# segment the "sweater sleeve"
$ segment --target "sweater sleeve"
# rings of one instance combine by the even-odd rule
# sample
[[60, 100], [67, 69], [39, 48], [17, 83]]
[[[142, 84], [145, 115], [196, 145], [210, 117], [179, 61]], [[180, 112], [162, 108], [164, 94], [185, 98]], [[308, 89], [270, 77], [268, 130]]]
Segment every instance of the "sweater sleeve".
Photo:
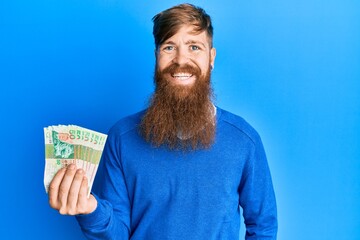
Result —
[[275, 196], [270, 173], [264, 149], [260, 137], [255, 142], [245, 165], [239, 189], [240, 199], [239, 205], [243, 208], [243, 213], [246, 229], [245, 239], [250, 240], [275, 240], [277, 232], [277, 213]]
[[120, 159], [119, 146], [119, 136], [110, 132], [105, 146], [101, 162], [100, 162], [102, 171], [100, 173], [101, 182], [98, 196], [93, 194], [98, 202], [97, 207], [93, 213], [85, 215], [78, 215], [76, 218], [85, 236], [89, 239], [99, 239], [103, 240], [107, 239], [116, 240], [124, 240], [129, 239], [130, 229], [130, 204], [125, 180], [123, 170]]

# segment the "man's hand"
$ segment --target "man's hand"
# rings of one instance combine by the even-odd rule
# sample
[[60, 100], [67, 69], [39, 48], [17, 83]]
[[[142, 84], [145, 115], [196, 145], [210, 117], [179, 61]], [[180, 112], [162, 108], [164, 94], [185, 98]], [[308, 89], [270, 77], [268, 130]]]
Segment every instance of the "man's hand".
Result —
[[88, 187], [88, 181], [84, 173], [84, 169], [76, 169], [75, 165], [71, 163], [67, 168], [63, 168], [58, 171], [49, 186], [48, 196], [49, 198], [49, 203], [51, 207], [59, 211], [60, 214], [67, 215], [88, 214], [92, 212], [96, 209], [97, 205], [97, 201], [92, 194], [88, 199], [87, 195]]

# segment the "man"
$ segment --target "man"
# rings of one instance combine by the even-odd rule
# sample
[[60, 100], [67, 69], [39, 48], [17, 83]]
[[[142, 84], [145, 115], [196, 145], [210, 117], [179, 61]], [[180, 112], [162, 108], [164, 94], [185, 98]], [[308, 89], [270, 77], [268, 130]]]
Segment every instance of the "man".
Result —
[[254, 129], [241, 118], [213, 105], [210, 77], [214, 64], [216, 52], [212, 45], [213, 30], [210, 18], [203, 9], [187, 4], [182, 4], [161, 12], [153, 18], [154, 24], [153, 32], [156, 46], [155, 92], [147, 110], [122, 119], [110, 130], [102, 161], [103, 167], [102, 186], [101, 192], [86, 197], [87, 181], [82, 170], [72, 165], [59, 171], [50, 185], [49, 194], [50, 205], [62, 214], [75, 215], [85, 235], [90, 239], [116, 239], [151, 240], [174, 239], [188, 240], [201, 239], [205, 240], [218, 239], [234, 240], [239, 239], [240, 211], [239, 206], [242, 206], [246, 227], [246, 239], [276, 239], [277, 225], [276, 206], [270, 173], [260, 138]]

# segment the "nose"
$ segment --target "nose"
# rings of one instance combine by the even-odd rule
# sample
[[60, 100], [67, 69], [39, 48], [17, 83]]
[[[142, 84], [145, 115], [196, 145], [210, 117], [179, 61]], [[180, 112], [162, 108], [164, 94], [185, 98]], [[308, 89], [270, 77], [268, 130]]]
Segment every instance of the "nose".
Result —
[[188, 54], [184, 48], [178, 48], [176, 52], [174, 57], [173, 62], [178, 64], [181, 65], [182, 65], [188, 62], [189, 60]]

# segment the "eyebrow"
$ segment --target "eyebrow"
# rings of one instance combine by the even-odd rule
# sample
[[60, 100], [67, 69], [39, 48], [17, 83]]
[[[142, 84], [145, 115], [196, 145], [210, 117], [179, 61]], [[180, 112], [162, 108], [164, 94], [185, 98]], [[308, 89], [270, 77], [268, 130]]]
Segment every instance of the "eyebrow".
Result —
[[168, 45], [166, 44], [170, 45], [174, 45], [176, 44], [172, 41], [168, 41], [161, 44], [162, 45]]
[[[193, 44], [197, 44], [201, 45], [205, 48], [206, 48], [205, 44], [202, 42], [193, 40], [189, 40], [184, 44], [188, 45]], [[164, 42], [164, 43], [160, 45], [167, 45], [165, 44], [172, 45], [176, 45], [175, 42], [171, 41], [166, 41], [168, 42]]]
[[206, 48], [205, 44], [202, 42], [197, 41], [193, 40], [190, 40], [186, 42], [186, 45], [195, 44], [199, 44], [203, 46], [205, 48]]

